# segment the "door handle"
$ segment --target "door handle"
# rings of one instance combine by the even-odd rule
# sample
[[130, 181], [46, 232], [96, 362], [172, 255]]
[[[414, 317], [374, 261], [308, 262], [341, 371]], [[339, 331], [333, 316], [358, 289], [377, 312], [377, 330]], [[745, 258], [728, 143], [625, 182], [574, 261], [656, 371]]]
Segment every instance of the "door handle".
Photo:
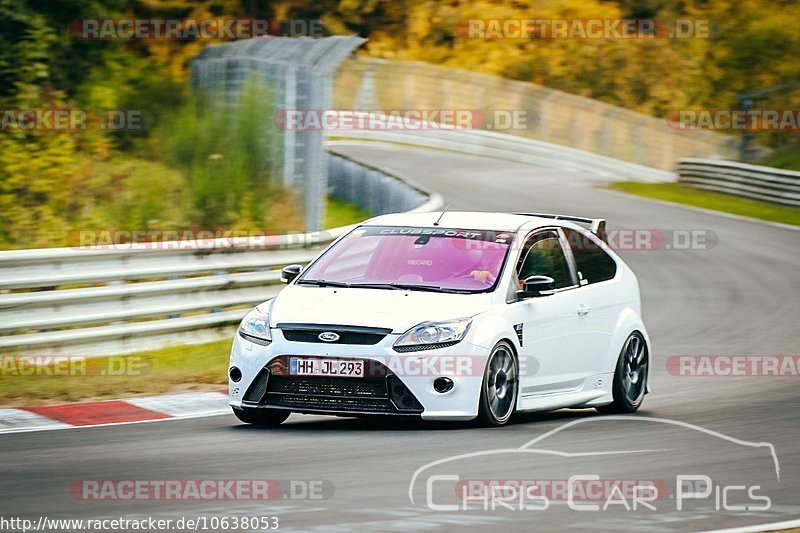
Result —
[[590, 311], [590, 307], [589, 307], [584, 304], [580, 304], [577, 309], [577, 313], [579, 316], [583, 316], [587, 315]]

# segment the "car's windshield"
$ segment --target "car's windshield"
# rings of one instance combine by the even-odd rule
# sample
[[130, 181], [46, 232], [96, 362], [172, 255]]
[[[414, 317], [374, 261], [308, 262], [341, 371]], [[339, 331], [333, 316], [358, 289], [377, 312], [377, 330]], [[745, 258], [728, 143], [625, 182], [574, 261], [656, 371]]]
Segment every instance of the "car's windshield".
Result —
[[485, 291], [495, 287], [515, 233], [506, 231], [374, 226], [362, 226], [352, 231], [333, 246], [317, 261], [306, 270], [298, 281], [299, 284], [328, 286], [372, 286], [376, 288], [444, 291]]

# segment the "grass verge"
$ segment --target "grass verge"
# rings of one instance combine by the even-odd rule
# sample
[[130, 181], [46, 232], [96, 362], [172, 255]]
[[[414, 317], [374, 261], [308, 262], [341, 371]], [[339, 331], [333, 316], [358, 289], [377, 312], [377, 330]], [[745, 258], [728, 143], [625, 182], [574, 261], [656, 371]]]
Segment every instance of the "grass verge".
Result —
[[764, 220], [800, 226], [800, 209], [754, 200], [745, 199], [730, 195], [697, 189], [676, 183], [619, 182], [608, 185], [610, 189], [645, 197], [689, 205]]
[[177, 346], [120, 356], [89, 359], [82, 363], [76, 360], [56, 361], [36, 367], [38, 375], [22, 375], [31, 372], [30, 363], [23, 360], [21, 356], [0, 356], [2, 363], [0, 370], [0, 406], [31, 406], [78, 401], [111, 399], [141, 395], [151, 395], [195, 391], [221, 390], [227, 386], [227, 368], [231, 339], [190, 346]]
[[355, 205], [347, 203], [328, 197], [327, 204], [325, 222], [324, 226], [328, 229], [352, 224], [360, 222], [373, 216], [372, 213]]
[[769, 155], [755, 164], [790, 170], [800, 170], [800, 145], [795, 143], [779, 148]]

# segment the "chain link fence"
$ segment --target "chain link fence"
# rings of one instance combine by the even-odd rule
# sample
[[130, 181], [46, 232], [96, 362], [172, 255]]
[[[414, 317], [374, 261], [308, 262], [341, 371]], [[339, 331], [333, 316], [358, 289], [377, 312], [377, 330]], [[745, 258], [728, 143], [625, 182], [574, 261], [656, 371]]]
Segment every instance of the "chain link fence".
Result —
[[[276, 111], [331, 108], [331, 80], [338, 64], [366, 40], [358, 37], [333, 36], [320, 39], [306, 38], [285, 38], [249, 39], [205, 48], [192, 62], [192, 85], [195, 90], [205, 92], [210, 103], [219, 103], [230, 107], [236, 106], [247, 82], [255, 78], [268, 87], [273, 96], [272, 101]], [[267, 145], [282, 144], [283, 150], [264, 150], [264, 155], [278, 154], [265, 163], [274, 176], [279, 176], [285, 186], [296, 191], [302, 199], [306, 226], [309, 231], [320, 229], [325, 218], [325, 208], [327, 167], [322, 131], [310, 129], [301, 131], [279, 127], [277, 119], [272, 122], [263, 141]]]
[[729, 157], [735, 154], [735, 139], [712, 132], [677, 130], [671, 128], [666, 121], [593, 100], [542, 87], [531, 83], [511, 80], [495, 76], [421, 63], [358, 57], [343, 61], [335, 79], [333, 104], [336, 109], [351, 110], [450, 109], [483, 111], [483, 115], [491, 117], [495, 110], [524, 110], [528, 119], [526, 128], [502, 130], [502, 133], [563, 145], [642, 165], [672, 171], [678, 159], [689, 157]]
[[[460, 110], [479, 111], [491, 127], [498, 112], [524, 112], [526, 126], [493, 130], [498, 133], [565, 146], [623, 161], [672, 172], [678, 159], [693, 157], [727, 158], [735, 153], [736, 140], [713, 132], [677, 130], [670, 127], [666, 121], [596, 101], [520, 81], [417, 62], [405, 62], [364, 57], [346, 58], [365, 41], [357, 37], [334, 36], [321, 39], [299, 38], [250, 39], [207, 48], [193, 60], [192, 79], [194, 88], [205, 92], [210, 100], [234, 107], [248, 80], [255, 78], [268, 86], [276, 113], [292, 110]], [[276, 118], [267, 130], [264, 154], [271, 172], [302, 198], [307, 230], [319, 230], [325, 217], [325, 197], [332, 189], [341, 190], [341, 182], [329, 183], [329, 171], [337, 181], [349, 167], [337, 161], [329, 165], [323, 145], [325, 134], [335, 138], [338, 132], [317, 128], [282, 128]], [[383, 193], [374, 199], [368, 193], [376, 189], [364, 181], [353, 201], [376, 212], [385, 212]]]

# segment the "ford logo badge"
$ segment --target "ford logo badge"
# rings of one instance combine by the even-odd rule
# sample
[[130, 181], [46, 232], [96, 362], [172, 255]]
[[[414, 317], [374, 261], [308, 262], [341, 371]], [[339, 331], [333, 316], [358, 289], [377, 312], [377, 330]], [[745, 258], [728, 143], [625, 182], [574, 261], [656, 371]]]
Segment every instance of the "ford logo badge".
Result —
[[334, 342], [339, 341], [340, 337], [337, 333], [333, 332], [323, 332], [318, 335], [318, 337], [321, 341], [328, 342]]

